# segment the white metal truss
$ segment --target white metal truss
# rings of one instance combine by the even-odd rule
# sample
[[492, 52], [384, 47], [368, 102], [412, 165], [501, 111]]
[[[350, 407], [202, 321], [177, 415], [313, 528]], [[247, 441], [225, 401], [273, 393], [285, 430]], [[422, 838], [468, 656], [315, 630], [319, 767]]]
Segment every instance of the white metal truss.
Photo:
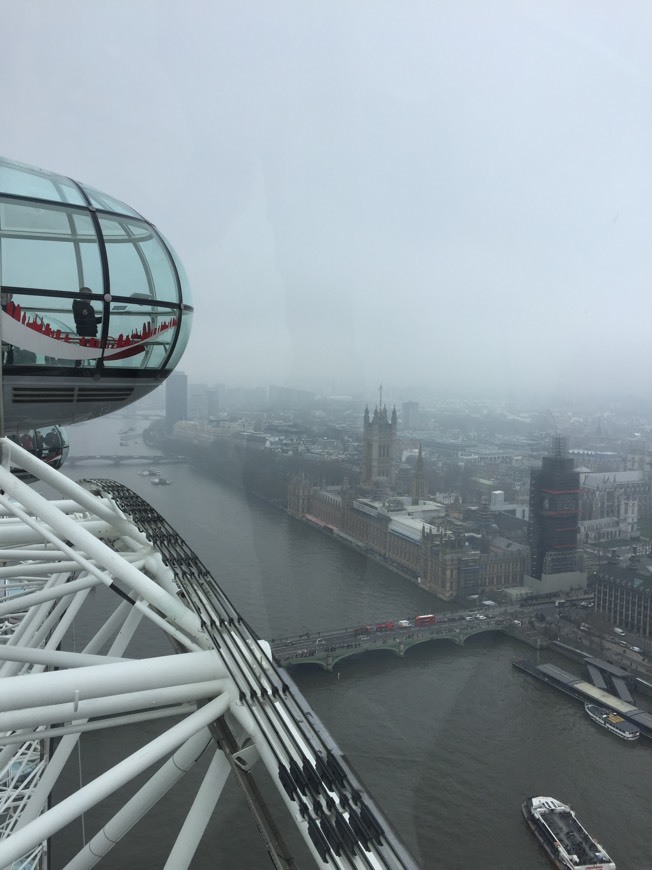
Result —
[[[193, 765], [208, 746], [214, 755], [165, 865], [170, 870], [188, 868], [230, 775], [238, 778], [276, 868], [296, 867], [257, 790], [256, 763], [267, 769], [279, 798], [304, 840], [318, 868], [411, 868], [416, 866], [328, 734], [283, 669], [275, 666], [268, 643], [255, 635], [201, 563], [163, 518], [131, 491], [110, 481], [89, 481], [77, 485], [6, 438], [0, 441], [0, 867], [45, 868], [49, 838], [144, 771], [152, 769], [150, 777], [101, 830], [93, 832], [66, 870], [85, 870], [96, 865]], [[56, 804], [53, 788], [82, 735], [155, 719], [165, 722], [163, 732]], [[82, 620], [99, 586], [115, 592], [115, 609], [81, 650], [63, 651], [75, 621]], [[174, 651], [169, 655], [145, 659], [131, 658], [128, 647], [145, 619], [167, 635]], [[14, 466], [51, 487], [56, 497], [49, 501], [11, 471]]]

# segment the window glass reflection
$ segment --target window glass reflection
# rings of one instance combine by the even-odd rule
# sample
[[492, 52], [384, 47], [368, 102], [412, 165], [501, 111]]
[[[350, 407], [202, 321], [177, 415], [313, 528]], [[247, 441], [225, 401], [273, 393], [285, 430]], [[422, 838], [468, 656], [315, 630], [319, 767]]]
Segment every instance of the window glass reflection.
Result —
[[82, 184], [82, 186], [85, 192], [94, 207], [100, 210], [136, 217], [141, 217], [136, 211], [121, 201], [95, 189]]
[[176, 367], [184, 352], [188, 342], [192, 325], [192, 312], [184, 310], [179, 329], [179, 336], [171, 358], [166, 367], [168, 369]]
[[170, 259], [158, 238], [154, 237], [152, 230], [147, 224], [125, 221], [101, 219], [100, 224], [107, 252], [111, 293], [113, 297], [133, 297], [134, 293], [147, 294], [150, 298], [164, 301], [179, 302], [179, 292], [175, 272]]
[[76, 205], [86, 205], [85, 200], [76, 185], [64, 177], [42, 173], [33, 168], [14, 163], [10, 164], [0, 159], [0, 188], [4, 193], [36, 198]]
[[109, 324], [110, 339], [104, 356], [104, 365], [109, 368], [118, 366], [122, 367], [157, 368], [161, 366], [168, 354], [178, 330], [179, 312], [156, 306], [147, 294], [135, 293], [127, 301], [121, 300], [112, 302]]
[[0, 279], [3, 286], [68, 291], [74, 292], [86, 281], [98, 281], [101, 274], [101, 264], [96, 235], [89, 215], [62, 208], [39, 207], [20, 203], [0, 202]]

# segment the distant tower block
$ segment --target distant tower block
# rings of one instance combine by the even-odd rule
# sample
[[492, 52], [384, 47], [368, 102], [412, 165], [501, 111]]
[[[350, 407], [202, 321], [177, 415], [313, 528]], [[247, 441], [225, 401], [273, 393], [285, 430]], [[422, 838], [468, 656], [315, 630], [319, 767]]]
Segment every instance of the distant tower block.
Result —
[[427, 498], [427, 486], [424, 469], [422, 447], [420, 443], [418, 455], [411, 484], [411, 493], [413, 504], [418, 504], [420, 500]]
[[419, 403], [414, 401], [408, 401], [402, 403], [402, 431], [416, 431], [419, 427]]
[[166, 383], [166, 407], [165, 411], [166, 431], [171, 432], [176, 422], [187, 420], [188, 416], [188, 392], [187, 375], [182, 372], [175, 372], [168, 379]]
[[397, 434], [397, 415], [394, 407], [390, 419], [388, 419], [386, 406], [381, 409], [375, 408], [374, 413], [370, 420], [369, 409], [365, 408], [363, 427], [362, 485], [371, 486], [374, 480], [379, 477], [384, 478], [388, 481], [390, 487], [394, 487], [396, 470]]
[[573, 469], [574, 459], [568, 455], [566, 439], [557, 434], [553, 439], [551, 455], [542, 458], [541, 470], [531, 470], [529, 540], [531, 551], [531, 576], [540, 580], [544, 574], [558, 574], [575, 571], [577, 559], [577, 537], [579, 514], [579, 473]]

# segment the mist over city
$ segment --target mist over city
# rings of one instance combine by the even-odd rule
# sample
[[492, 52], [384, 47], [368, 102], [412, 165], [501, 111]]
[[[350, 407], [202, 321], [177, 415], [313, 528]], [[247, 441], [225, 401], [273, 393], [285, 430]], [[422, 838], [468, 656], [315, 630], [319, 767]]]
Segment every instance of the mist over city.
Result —
[[6, 118], [2, 151], [10, 158], [59, 171], [121, 197], [164, 231], [186, 266], [197, 312], [183, 367], [192, 378], [249, 387], [268, 382], [326, 392], [375, 394], [380, 380], [397, 392], [446, 393], [577, 401], [584, 395], [647, 395], [652, 365], [648, 328], [652, 215], [652, 123], [650, 112], [652, 10], [645, 4], [538, 2], [373, 4], [156, 2], [93, 4], [72, 0], [63, 4], [6, 4], [2, 13], [6, 64], [0, 88]]
[[649, 866], [652, 781], [652, 344], [649, 339], [652, 211], [652, 4], [600, 0], [355, 0], [183, 0], [17, 2], [0, 4], [3, 44], [0, 226], [0, 866], [26, 870], [264, 868], [428, 870], [642, 869]]

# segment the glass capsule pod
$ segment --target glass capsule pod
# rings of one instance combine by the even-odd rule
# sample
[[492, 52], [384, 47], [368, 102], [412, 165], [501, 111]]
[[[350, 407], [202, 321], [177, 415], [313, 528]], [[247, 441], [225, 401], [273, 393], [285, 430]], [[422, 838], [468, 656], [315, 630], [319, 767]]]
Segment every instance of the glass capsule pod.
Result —
[[187, 345], [193, 311], [185, 272], [173, 249], [156, 228], [129, 206], [89, 186], [60, 175], [0, 158], [0, 334], [2, 350], [2, 389], [5, 432], [22, 433], [32, 428], [84, 421], [118, 410], [151, 392], [172, 372]]
[[[50, 426], [39, 428], [25, 429], [21, 431], [7, 431], [7, 438], [12, 441], [53, 468], [58, 469], [64, 464], [69, 452], [69, 440], [65, 429], [60, 426]], [[30, 475], [21, 468], [12, 465], [12, 471], [19, 477], [26, 480], [34, 479]]]

